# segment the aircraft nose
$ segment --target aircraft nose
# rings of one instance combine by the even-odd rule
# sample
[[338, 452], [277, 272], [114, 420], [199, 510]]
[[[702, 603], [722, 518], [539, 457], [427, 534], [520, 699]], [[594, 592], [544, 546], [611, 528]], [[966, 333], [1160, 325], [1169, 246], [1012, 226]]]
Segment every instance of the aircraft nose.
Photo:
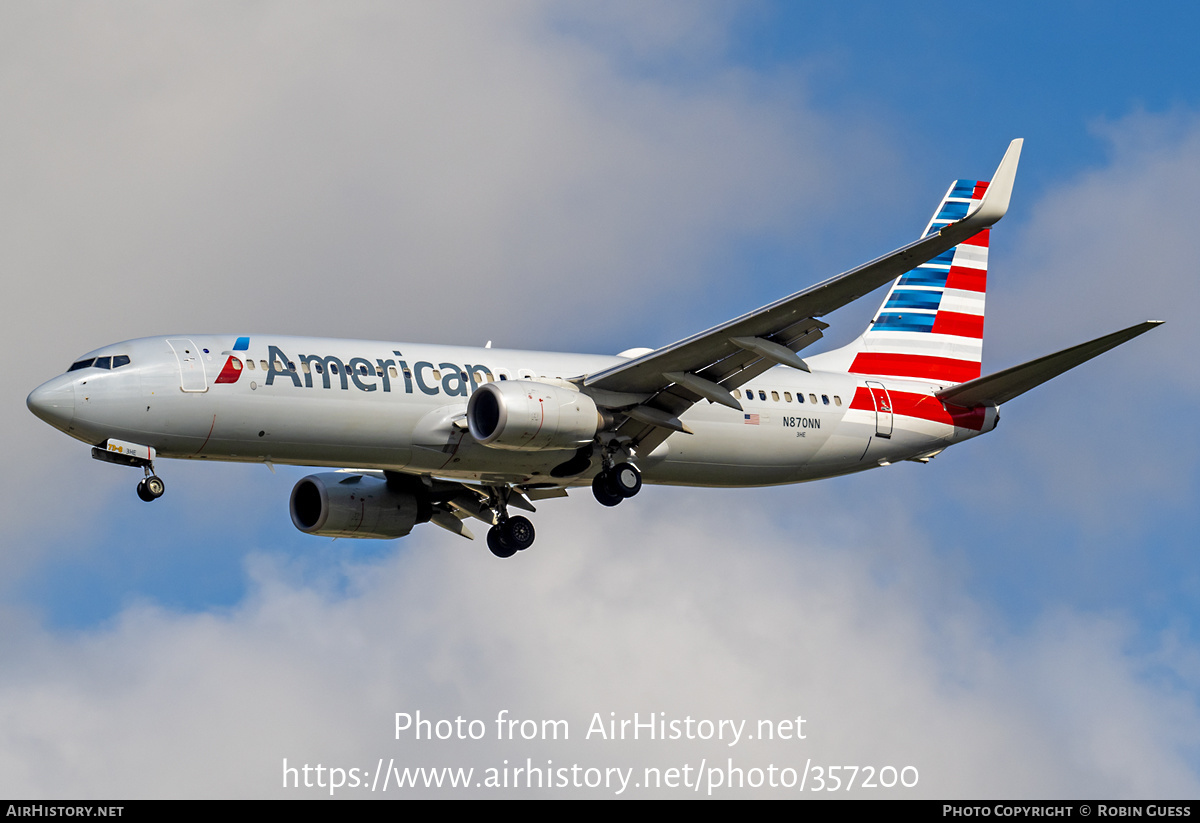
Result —
[[36, 416], [58, 429], [66, 431], [74, 418], [75, 406], [74, 381], [62, 375], [43, 384], [30, 393], [27, 399], [27, 406]]

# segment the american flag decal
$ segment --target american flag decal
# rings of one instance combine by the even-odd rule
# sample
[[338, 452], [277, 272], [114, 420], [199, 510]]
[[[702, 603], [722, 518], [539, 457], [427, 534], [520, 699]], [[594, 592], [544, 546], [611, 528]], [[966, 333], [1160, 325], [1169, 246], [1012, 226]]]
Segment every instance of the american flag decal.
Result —
[[759, 425], [760, 422], [760, 418], [759, 414], [750, 414], [748, 413], [744, 415], [744, 420], [745, 424], [750, 425]]

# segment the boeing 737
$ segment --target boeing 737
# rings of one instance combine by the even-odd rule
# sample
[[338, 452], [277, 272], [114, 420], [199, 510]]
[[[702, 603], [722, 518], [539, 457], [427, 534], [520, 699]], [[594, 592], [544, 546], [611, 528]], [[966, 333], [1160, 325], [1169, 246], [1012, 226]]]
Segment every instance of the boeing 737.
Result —
[[[788, 484], [836, 476], [903, 461], [926, 462], [949, 446], [995, 429], [1000, 404], [1154, 327], [1160, 321], [1149, 321], [987, 376], [980, 376], [989, 230], [1007, 211], [1022, 143], [1014, 139], [990, 182], [959, 180], [952, 184], [921, 238], [896, 251], [713, 328], [661, 348], [604, 356], [253, 334], [183, 335], [137, 339], [91, 351], [28, 396], [28, 408], [47, 423], [92, 446], [93, 458], [143, 469], [137, 495], [151, 502], [165, 491], [154, 464], [161, 457], [341, 468], [303, 477], [289, 498], [292, 521], [302, 532], [328, 537], [399, 538], [426, 521], [468, 538], [467, 517], [487, 523], [487, 545], [496, 556], [509, 557], [534, 543], [534, 525], [512, 509], [534, 512], [534, 502], [567, 495], [572, 487], [590, 485], [597, 501], [610, 507], [637, 495], [643, 483], [723, 487]], [[819, 318], [890, 282], [892, 287], [865, 332], [846, 347], [802, 358], [799, 353], [820, 339], [828, 325]]]

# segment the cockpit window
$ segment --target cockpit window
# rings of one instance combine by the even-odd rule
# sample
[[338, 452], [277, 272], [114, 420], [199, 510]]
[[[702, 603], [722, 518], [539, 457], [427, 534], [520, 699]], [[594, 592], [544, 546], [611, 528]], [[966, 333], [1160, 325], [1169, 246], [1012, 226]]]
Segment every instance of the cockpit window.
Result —
[[78, 361], [72, 364], [68, 370], [70, 372], [87, 368], [92, 367], [103, 369], [116, 369], [130, 364], [131, 360], [128, 355], [116, 355], [96, 358], [90, 358]]

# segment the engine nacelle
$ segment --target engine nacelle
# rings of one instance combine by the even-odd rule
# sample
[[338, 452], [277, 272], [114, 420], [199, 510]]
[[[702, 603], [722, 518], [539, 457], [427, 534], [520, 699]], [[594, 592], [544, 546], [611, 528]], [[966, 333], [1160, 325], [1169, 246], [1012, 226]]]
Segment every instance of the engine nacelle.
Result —
[[593, 400], [579, 391], [536, 381], [516, 380], [486, 383], [475, 390], [468, 403], [467, 420], [470, 432], [477, 441], [493, 448], [526, 451], [576, 449], [591, 442], [604, 421]]
[[426, 522], [430, 519], [431, 509], [429, 502], [412, 494], [392, 491], [384, 479], [367, 475], [344, 473], [323, 473], [304, 477], [293, 488], [290, 500], [290, 513], [294, 525], [303, 532], [319, 536], [384, 539], [392, 539], [407, 535], [417, 523]]

